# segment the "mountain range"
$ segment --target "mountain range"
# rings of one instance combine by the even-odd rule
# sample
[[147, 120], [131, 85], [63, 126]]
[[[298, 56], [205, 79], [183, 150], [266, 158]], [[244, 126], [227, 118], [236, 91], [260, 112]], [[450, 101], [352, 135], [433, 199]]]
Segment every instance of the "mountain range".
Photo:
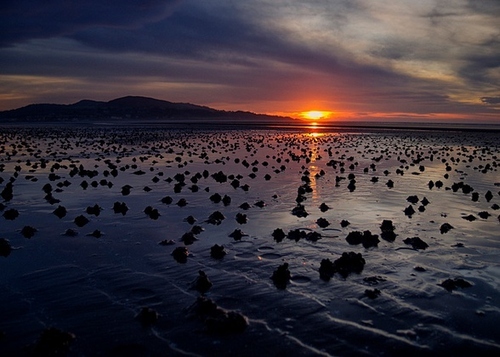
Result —
[[290, 122], [291, 118], [260, 114], [244, 111], [225, 111], [188, 103], [178, 103], [138, 96], [126, 96], [106, 102], [90, 100], [82, 100], [73, 104], [32, 104], [16, 109], [0, 112], [0, 122], [64, 122], [106, 120], [157, 121], [177, 122], [194, 121], [220, 121], [224, 122], [233, 121], [237, 123], [267, 122], [278, 123]]

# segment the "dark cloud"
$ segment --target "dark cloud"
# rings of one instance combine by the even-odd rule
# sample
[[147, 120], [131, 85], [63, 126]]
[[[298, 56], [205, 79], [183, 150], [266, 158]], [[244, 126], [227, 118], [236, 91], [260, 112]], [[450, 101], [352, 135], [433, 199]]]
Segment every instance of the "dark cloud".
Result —
[[496, 79], [491, 77], [489, 73], [491, 70], [500, 69], [500, 47], [499, 49], [490, 51], [490, 53], [481, 55], [471, 55], [467, 57], [464, 65], [459, 70], [460, 75], [472, 85], [477, 84], [477, 85], [490, 84], [498, 87], [498, 83]]
[[252, 27], [244, 21], [240, 21], [233, 16], [221, 16], [217, 14], [208, 14], [203, 9], [190, 7], [180, 10], [170, 17], [160, 22], [149, 24], [140, 29], [108, 28], [99, 27], [77, 32], [70, 37], [88, 46], [113, 52], [136, 52], [166, 55], [177, 57], [203, 58], [207, 59], [220, 56], [220, 54], [227, 54], [228, 50], [235, 53], [239, 53], [246, 48], [260, 42], [267, 42], [258, 31], [254, 32]]
[[367, 86], [376, 82], [376, 78], [381, 79], [389, 85], [401, 81], [402, 76], [380, 67], [341, 58], [347, 57], [342, 48], [326, 47], [309, 42], [298, 41], [295, 37], [284, 31], [264, 29], [256, 19], [234, 8], [229, 11], [209, 11], [205, 8], [185, 5], [177, 8], [176, 12], [164, 20], [146, 25], [138, 31], [134, 29], [112, 28], [95, 28], [79, 31], [70, 37], [87, 46], [106, 51], [121, 53], [140, 53], [164, 56], [166, 61], [170, 59], [184, 59], [192, 61], [204, 61], [221, 65], [237, 65], [248, 70], [252, 69], [258, 72], [257, 76], [264, 72], [264, 67], [269, 66], [269, 62], [291, 65], [303, 69], [349, 79], [350, 84], [357, 83]]
[[500, 104], [500, 96], [495, 96], [497, 97], [481, 97], [481, 101], [486, 104], [492, 105], [496, 105]]
[[480, 0], [482, 1], [474, 0], [467, 0], [467, 4], [468, 8], [477, 13], [481, 14], [485, 14], [491, 16], [496, 16], [496, 17], [500, 16], [500, 2], [497, 0]]
[[105, 1], [99, 0], [74, 1], [56, 0], [40, 1], [36, 0], [9, 0], [2, 2], [0, 9], [0, 48], [28, 40], [68, 35], [84, 29], [98, 26], [109, 27], [129, 28], [138, 26], [163, 19], [171, 13], [174, 7], [181, 0], [109, 0]]

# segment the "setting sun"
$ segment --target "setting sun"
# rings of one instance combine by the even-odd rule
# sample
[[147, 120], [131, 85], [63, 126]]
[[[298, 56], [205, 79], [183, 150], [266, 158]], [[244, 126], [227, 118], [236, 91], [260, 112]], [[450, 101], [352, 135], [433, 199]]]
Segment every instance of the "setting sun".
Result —
[[301, 115], [303, 118], [312, 120], [316, 120], [326, 118], [328, 118], [331, 113], [332, 112], [326, 111], [308, 111], [306, 112], [302, 112]]

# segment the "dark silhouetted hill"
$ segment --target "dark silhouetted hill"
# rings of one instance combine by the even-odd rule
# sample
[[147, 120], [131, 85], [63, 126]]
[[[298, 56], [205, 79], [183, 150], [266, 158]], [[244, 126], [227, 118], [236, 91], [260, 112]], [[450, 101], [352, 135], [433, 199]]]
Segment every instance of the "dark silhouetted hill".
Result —
[[76, 103], [67, 105], [59, 104], [33, 104], [17, 109], [0, 112], [0, 121], [19, 122], [52, 122], [108, 120], [141, 120], [148, 121], [155, 120], [181, 122], [191, 120], [205, 121], [230, 120], [249, 122], [254, 121], [258, 122], [267, 121], [276, 122], [289, 121], [291, 118], [280, 117], [241, 111], [224, 111], [188, 103], [177, 103], [145, 97], [135, 96], [127, 96], [106, 102], [87, 100], [82, 100]]

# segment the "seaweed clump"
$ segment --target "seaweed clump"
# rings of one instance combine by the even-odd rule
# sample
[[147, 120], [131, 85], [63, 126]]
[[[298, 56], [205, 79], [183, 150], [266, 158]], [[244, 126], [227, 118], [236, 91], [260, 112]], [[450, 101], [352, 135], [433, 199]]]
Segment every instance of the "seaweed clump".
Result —
[[458, 288], [467, 288], [472, 286], [473, 285], [469, 282], [461, 278], [456, 278], [454, 279], [447, 279], [438, 285], [444, 288], [448, 291], [452, 291], [457, 289]]
[[368, 248], [373, 246], [377, 246], [379, 242], [378, 235], [376, 235], [372, 234], [369, 230], [367, 230], [363, 232], [356, 231], [350, 232], [346, 238], [346, 241], [351, 245], [355, 245], [362, 244], [364, 248]]
[[49, 327], [43, 331], [33, 347], [33, 355], [38, 356], [63, 356], [67, 355], [70, 349], [70, 345], [75, 339], [75, 335], [71, 333], [63, 331], [53, 327]]
[[424, 250], [429, 247], [428, 244], [418, 237], [413, 237], [411, 238], [407, 238], [403, 240], [404, 243], [413, 247], [413, 249], [418, 250]]
[[7, 257], [9, 256], [12, 250], [9, 240], [2, 238], [0, 238], [0, 256]]
[[383, 221], [380, 227], [382, 234], [381, 232], [381, 237], [385, 240], [390, 242], [394, 241], [397, 235], [398, 234], [394, 233], [395, 228], [392, 221], [390, 220], [383, 220]]
[[248, 319], [242, 314], [236, 311], [226, 310], [220, 307], [212, 300], [201, 295], [191, 306], [187, 308], [188, 317], [196, 318], [200, 320], [204, 323], [208, 333], [215, 334], [231, 334], [244, 332], [248, 325]]
[[278, 289], [283, 290], [285, 289], [291, 277], [291, 274], [288, 268], [289, 264], [285, 262], [285, 263], [281, 265], [274, 271], [272, 277], [271, 275], [271, 280], [272, 278], [274, 284]]
[[341, 257], [337, 259], [333, 262], [329, 259], [322, 259], [319, 270], [320, 276], [321, 279], [327, 281], [331, 279], [335, 273], [339, 273], [344, 279], [351, 273], [355, 273], [359, 274], [363, 269], [366, 262], [360, 253], [350, 252], [344, 252]]

